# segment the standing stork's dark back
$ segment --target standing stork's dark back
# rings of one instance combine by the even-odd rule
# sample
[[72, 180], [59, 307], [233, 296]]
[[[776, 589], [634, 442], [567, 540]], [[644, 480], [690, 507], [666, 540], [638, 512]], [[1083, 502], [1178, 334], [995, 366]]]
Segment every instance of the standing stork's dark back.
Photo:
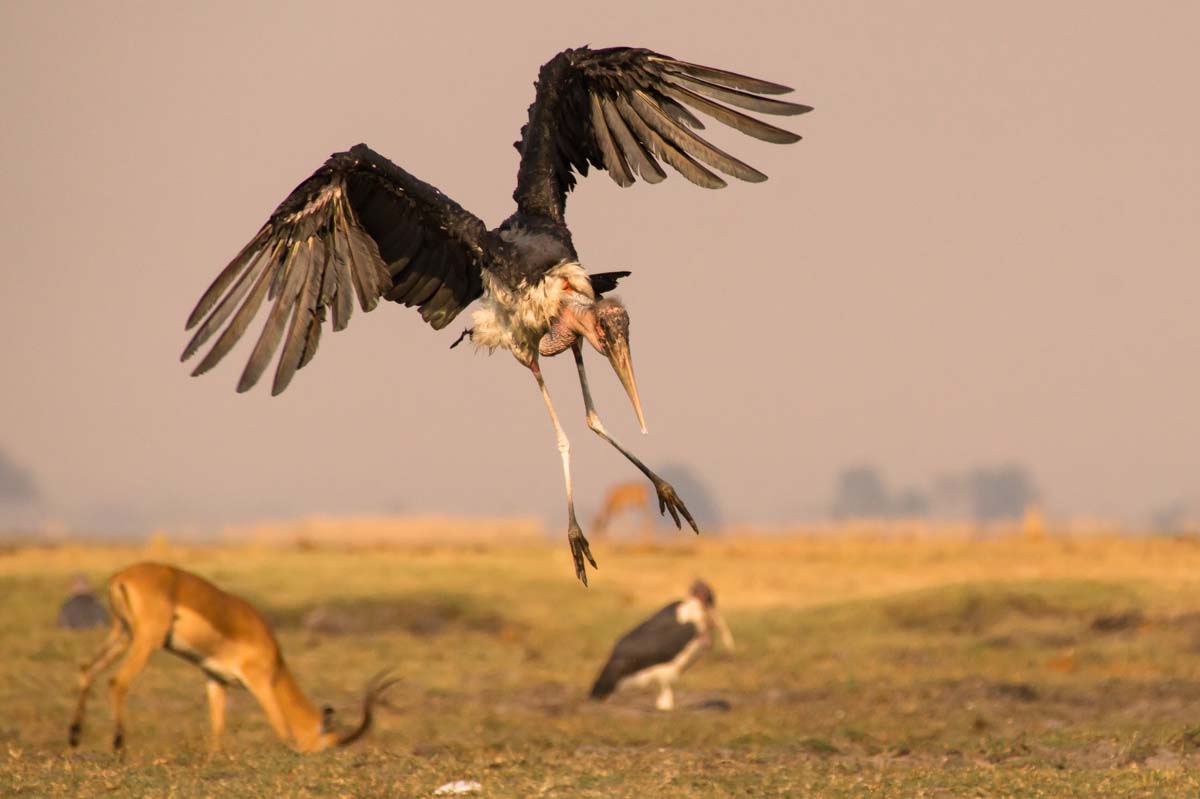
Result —
[[709, 143], [696, 132], [705, 129], [694, 110], [759, 140], [790, 144], [801, 137], [740, 111], [792, 116], [812, 109], [771, 97], [792, 91], [786, 86], [682, 61], [641, 48], [592, 49], [564, 50], [541, 68], [528, 120], [521, 133], [516, 212], [494, 230], [440, 192], [361, 144], [335, 155], [290, 194], [202, 296], [186, 323], [198, 328], [182, 354], [186, 361], [216, 334], [216, 340], [192, 373], [206, 373], [232, 349], [264, 303], [271, 308], [237, 386], [241, 392], [255, 385], [280, 349], [271, 393], [279, 394], [314, 355], [327, 316], [336, 332], [348, 324], [356, 300], [365, 313], [383, 298], [415, 308], [435, 330], [446, 326], [473, 301], [481, 300], [466, 334], [477, 347], [508, 349], [535, 377], [555, 429], [566, 483], [569, 539], [577, 575], [586, 584], [585, 558], [596, 566], [575, 516], [568, 441], [547, 392], [538, 361], [570, 349], [576, 362], [589, 428], [617, 449], [655, 485], [660, 511], [697, 526], [673, 487], [617, 442], [601, 423], [592, 401], [583, 364], [583, 340], [608, 359], [631, 400], [643, 433], [645, 425], [629, 350], [629, 315], [617, 300], [605, 296], [627, 272], [590, 274], [582, 267], [564, 218], [567, 195], [590, 167], [603, 169], [621, 186], [664, 180], [663, 162], [700, 187], [719, 188], [726, 184], [717, 171], [752, 183], [767, 179], [764, 174]]
[[726, 650], [733, 651], [734, 642], [732, 634], [717, 607], [714, 591], [705, 581], [695, 580], [685, 598], [668, 604], [620, 638], [593, 684], [590, 694], [592, 699], [604, 700], [622, 685], [657, 686], [659, 690], [655, 706], [661, 710], [671, 710], [675, 706], [673, 685], [711, 644], [713, 631], [718, 633]]

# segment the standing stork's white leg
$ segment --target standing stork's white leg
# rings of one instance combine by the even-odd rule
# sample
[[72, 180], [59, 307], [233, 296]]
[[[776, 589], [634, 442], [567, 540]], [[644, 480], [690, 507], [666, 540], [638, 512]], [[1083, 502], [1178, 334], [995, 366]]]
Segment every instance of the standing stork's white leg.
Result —
[[657, 493], [660, 513], [665, 513], [669, 511], [677, 527], [681, 529], [680, 513], [695, 532], [699, 531], [694, 519], [673, 487], [655, 473], [611, 436], [603, 425], [595, 409], [589, 388], [583, 360], [581, 343], [577, 340], [571, 346], [576, 363], [586, 410], [587, 422], [589, 428], [619, 451], [653, 483]]
[[556, 432], [557, 446], [561, 456], [566, 489], [569, 526], [568, 531], [568, 539], [571, 549], [577, 576], [586, 587], [588, 583], [584, 559], [585, 557], [594, 569], [598, 567], [590, 551], [589, 544], [577, 522], [573, 501], [573, 490], [570, 471], [570, 446], [569, 441], [559, 422], [557, 415], [552, 403], [537, 360], [535, 355], [529, 366], [536, 379]]
[[656, 709], [663, 711], [669, 711], [674, 709], [675, 705], [672, 685], [666, 677], [660, 679], [660, 690], [656, 700]]

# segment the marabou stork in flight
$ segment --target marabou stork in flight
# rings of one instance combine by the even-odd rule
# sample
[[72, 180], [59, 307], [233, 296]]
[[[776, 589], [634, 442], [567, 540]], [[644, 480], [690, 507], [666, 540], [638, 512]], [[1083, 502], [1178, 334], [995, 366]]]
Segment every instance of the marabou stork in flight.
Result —
[[573, 509], [568, 443], [544, 383], [538, 360], [571, 349], [577, 366], [589, 427], [628, 458], [655, 485], [661, 513], [669, 512], [679, 528], [681, 514], [698, 533], [694, 520], [673, 488], [610, 436], [593, 408], [582, 358], [582, 338], [607, 357], [629, 396], [643, 433], [645, 425], [630, 358], [627, 310], [615, 299], [601, 297], [629, 272], [590, 274], [582, 267], [564, 218], [567, 195], [590, 166], [606, 170], [619, 186], [633, 185], [636, 176], [655, 184], [667, 177], [660, 160], [700, 187], [719, 188], [726, 184], [712, 169], [749, 182], [762, 182], [767, 176], [704, 140], [697, 132], [705, 127], [693, 110], [755, 138], [774, 143], [793, 143], [801, 137], [736, 109], [779, 115], [796, 115], [812, 109], [769, 97], [792, 91], [786, 86], [679, 60], [645, 49], [621, 47], [595, 50], [585, 47], [561, 52], [541, 67], [521, 139], [515, 213], [494, 229], [434, 188], [361, 144], [334, 156], [284, 199], [257, 234], [213, 281], [187, 320], [187, 329], [200, 325], [181, 356], [186, 361], [215, 334], [221, 333], [192, 373], [206, 373], [232, 349], [265, 301], [271, 308], [237, 387], [242, 392], [254, 386], [282, 344], [271, 391], [278, 395], [313, 357], [327, 314], [336, 332], [348, 325], [355, 297], [365, 313], [385, 299], [415, 307], [434, 330], [443, 328], [476, 299], [481, 301], [466, 335], [478, 347], [508, 349], [535, 377], [554, 426], [566, 481], [569, 541], [578, 578], [587, 583], [584, 558], [596, 566]]
[[624, 684], [642, 687], [658, 685], [659, 691], [655, 706], [660, 710], [674, 709], [673, 685], [711, 644], [713, 630], [719, 633], [726, 651], [733, 651], [734, 645], [732, 634], [716, 606], [715, 596], [710, 586], [702, 580], [696, 580], [690, 588], [686, 598], [667, 605], [620, 638], [593, 685], [590, 695], [592, 699], [603, 700]]

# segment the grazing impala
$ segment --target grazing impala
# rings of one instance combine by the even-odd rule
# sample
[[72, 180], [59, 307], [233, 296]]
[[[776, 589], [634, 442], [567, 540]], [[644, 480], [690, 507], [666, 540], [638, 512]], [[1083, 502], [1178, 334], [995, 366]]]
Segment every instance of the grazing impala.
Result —
[[201, 577], [171, 566], [150, 562], [133, 565], [112, 576], [107, 585], [113, 617], [113, 628], [102, 648], [90, 662], [81, 667], [79, 699], [69, 735], [71, 747], [79, 743], [89, 688], [96, 676], [125, 652], [129, 653], [111, 681], [110, 691], [115, 723], [113, 745], [118, 751], [124, 744], [124, 701], [131, 683], [145, 667], [150, 655], [160, 647], [197, 665], [206, 674], [213, 749], [218, 749], [224, 725], [227, 686], [245, 685], [261, 705], [278, 737], [303, 753], [351, 743], [365, 734], [371, 725], [373, 704], [395, 680], [379, 675], [367, 685], [361, 723], [354, 730], [339, 734], [331, 730], [332, 708], [317, 710], [301, 691], [285, 662], [269, 625], [248, 601], [224, 592]]
[[592, 521], [592, 528], [598, 537], [606, 536], [611, 522], [615, 516], [628, 510], [637, 513], [641, 520], [641, 539], [648, 542], [652, 537], [654, 521], [651, 496], [645, 485], [639, 482], [623, 482], [615, 485], [607, 492], [602, 506]]

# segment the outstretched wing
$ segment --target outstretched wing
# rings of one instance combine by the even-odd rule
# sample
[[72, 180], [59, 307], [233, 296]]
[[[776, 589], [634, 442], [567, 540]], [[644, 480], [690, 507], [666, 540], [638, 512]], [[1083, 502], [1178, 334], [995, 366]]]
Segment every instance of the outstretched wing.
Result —
[[187, 329], [200, 325], [181, 357], [186, 361], [219, 330], [223, 331], [192, 374], [203, 374], [221, 360], [239, 340], [265, 300], [273, 304], [238, 385], [239, 393], [254, 386], [282, 344], [271, 393], [283, 392], [297, 370], [313, 358], [328, 309], [335, 332], [349, 323], [355, 298], [364, 312], [374, 309], [381, 297], [418, 308], [425, 321], [439, 330], [482, 293], [481, 269], [504, 261], [507, 246], [487, 231], [482, 221], [433, 188], [361, 144], [344, 153], [335, 154], [281, 203], [267, 222], [204, 293], [187, 321]]
[[812, 108], [763, 96], [790, 93], [789, 87], [718, 69], [688, 63], [649, 50], [622, 47], [596, 50], [584, 48], [564, 51], [542, 67], [536, 85], [537, 93], [519, 144], [522, 157], [515, 199], [523, 212], [544, 214], [561, 221], [567, 193], [575, 186], [574, 172], [585, 176], [589, 165], [604, 169], [621, 186], [633, 185], [637, 175], [654, 184], [667, 177], [659, 159], [698, 185], [708, 188], [722, 188], [726, 182], [707, 167], [746, 181], [761, 182], [767, 176], [706, 141], [694, 132], [705, 128], [689, 107], [757, 139], [777, 143], [792, 143], [800, 136], [757, 119], [729, 106], [772, 115], [797, 115]]

